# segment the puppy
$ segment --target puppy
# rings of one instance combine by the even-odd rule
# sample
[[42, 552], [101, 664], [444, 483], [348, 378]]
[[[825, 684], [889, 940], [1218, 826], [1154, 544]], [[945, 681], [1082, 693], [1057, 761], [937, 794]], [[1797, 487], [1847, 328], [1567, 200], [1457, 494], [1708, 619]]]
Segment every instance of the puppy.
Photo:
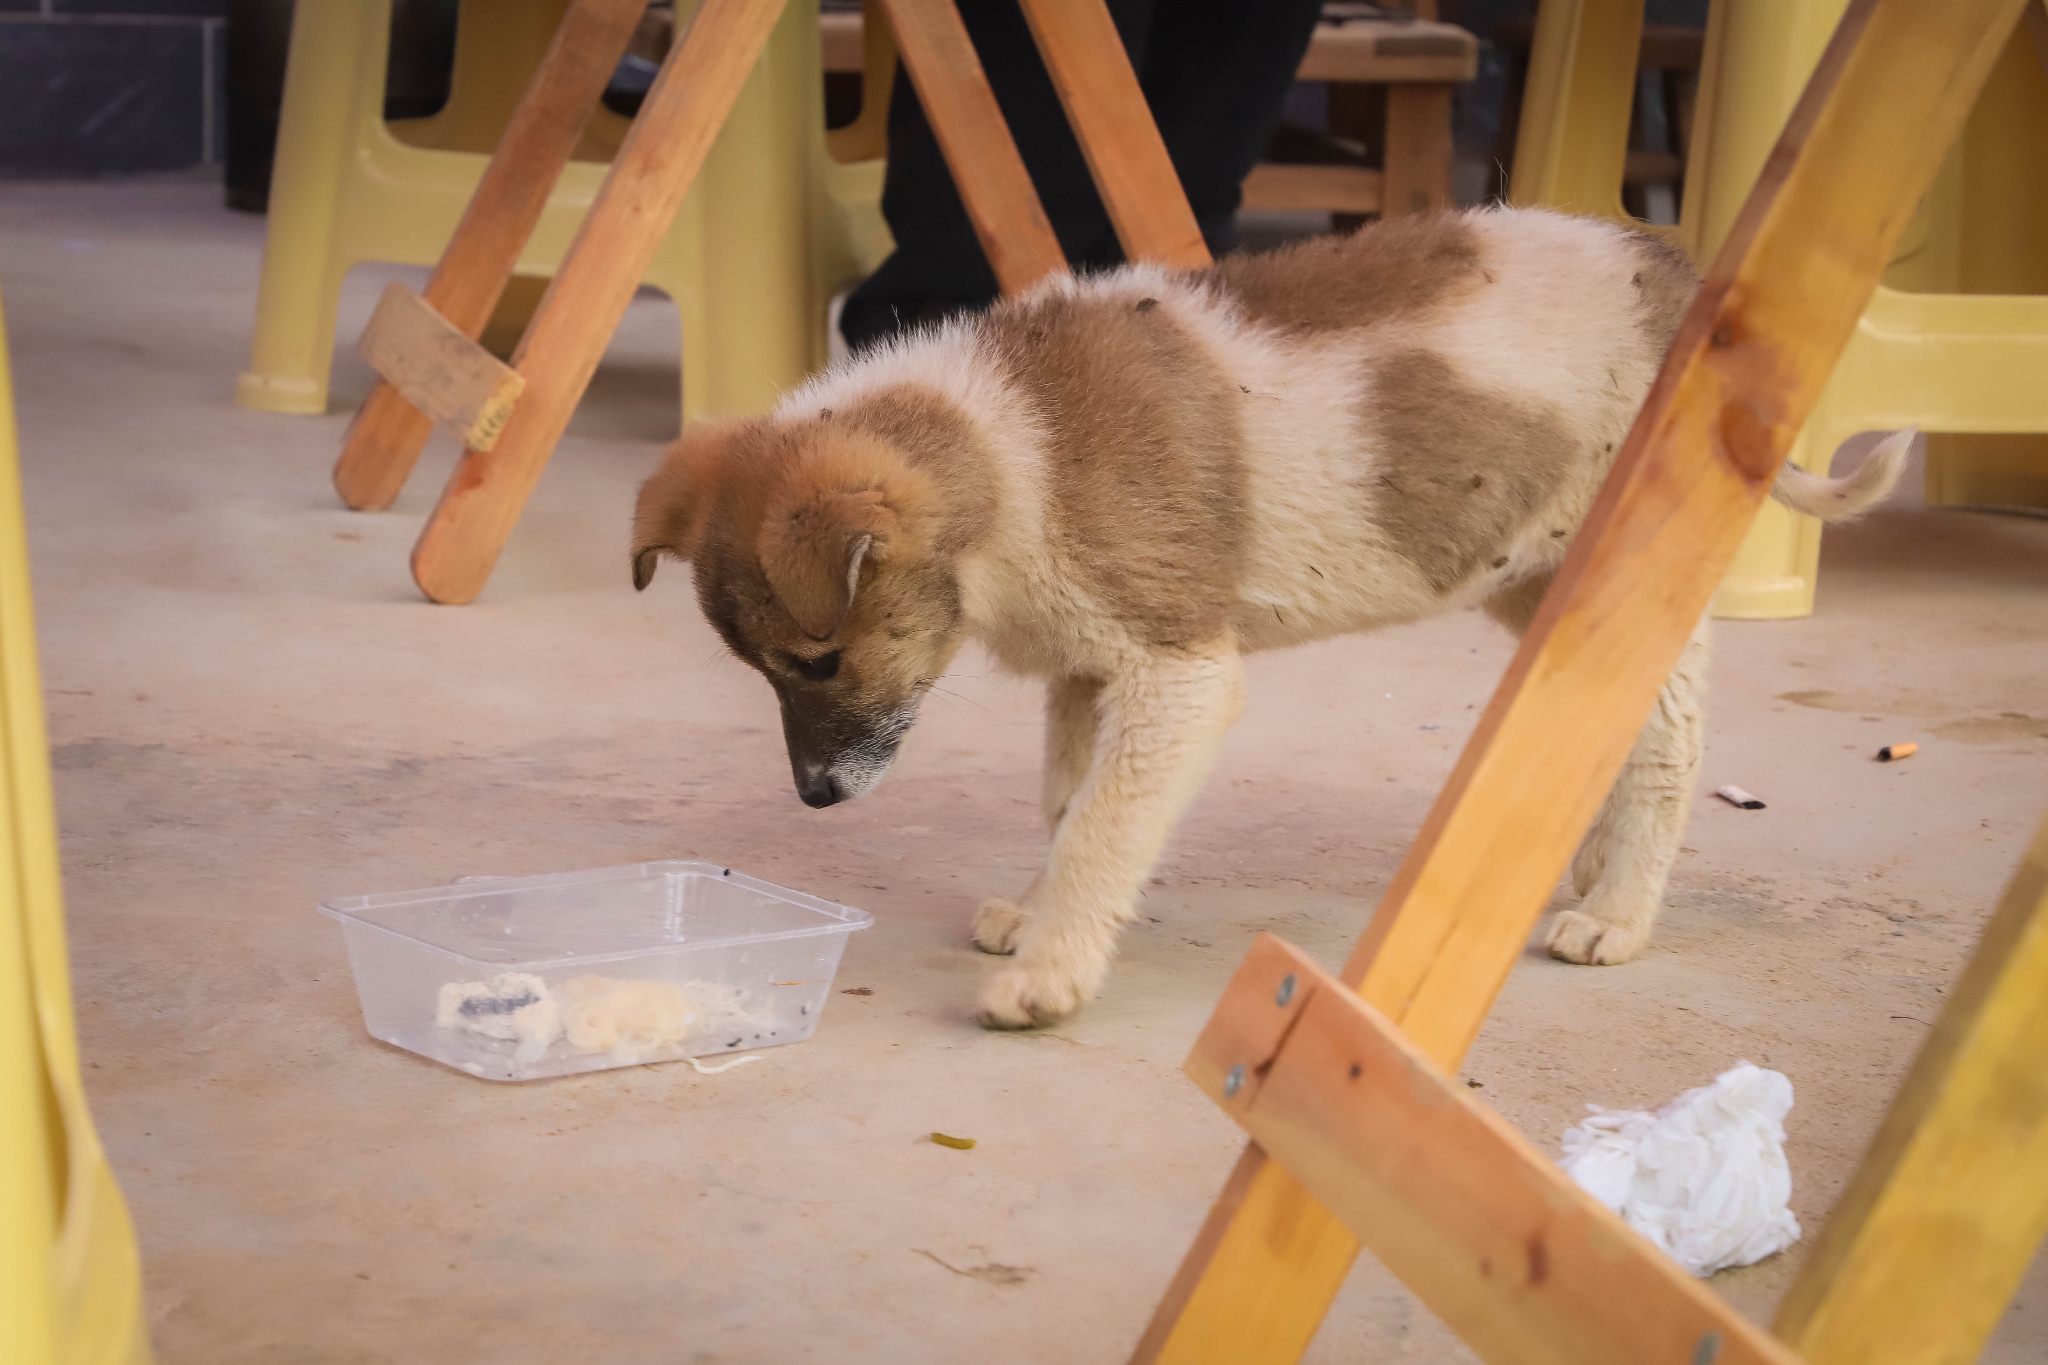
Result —
[[[1659, 239], [1612, 223], [1521, 209], [1406, 218], [1185, 274], [1144, 265], [1046, 282], [1024, 295], [850, 359], [788, 396], [770, 417], [690, 429], [639, 493], [632, 550], [634, 584], [645, 589], [662, 555], [692, 562], [701, 609], [736, 655], [763, 674], [778, 695], [797, 792], [815, 807], [862, 795], [883, 775], [929, 688], [970, 636], [1006, 668], [1047, 681], [1043, 803], [1052, 843], [1045, 867], [1021, 898], [984, 903], [971, 930], [976, 946], [1016, 960], [984, 980], [977, 1013], [989, 1027], [1024, 1027], [1068, 1016], [1101, 985], [1138, 891], [1243, 704], [1242, 654], [1478, 606], [1517, 632], [1525, 627], [1626, 434], [1698, 282], [1685, 257]], [[1644, 948], [1681, 837], [1701, 753], [1706, 627], [1701, 621], [1572, 867], [1581, 902], [1551, 922], [1549, 951], [1574, 963], [1624, 963]], [[1898, 480], [1911, 432], [1892, 437], [1851, 477], [1831, 481], [1788, 467], [1773, 494], [1794, 509], [1836, 521], [1878, 503]]]

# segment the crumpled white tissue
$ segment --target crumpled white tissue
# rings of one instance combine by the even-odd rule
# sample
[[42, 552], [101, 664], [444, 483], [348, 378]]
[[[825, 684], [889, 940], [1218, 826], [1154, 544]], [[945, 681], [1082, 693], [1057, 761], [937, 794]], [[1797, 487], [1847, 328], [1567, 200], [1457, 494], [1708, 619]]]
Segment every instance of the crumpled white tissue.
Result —
[[1563, 1134], [1563, 1168], [1579, 1184], [1697, 1277], [1757, 1261], [1794, 1243], [1802, 1232], [1788, 1205], [1792, 1181], [1784, 1152], [1784, 1118], [1794, 1103], [1791, 1083], [1784, 1074], [1743, 1061], [1708, 1085], [1685, 1092], [1653, 1114], [1640, 1111], [1611, 1111], [1588, 1105], [1592, 1117]]

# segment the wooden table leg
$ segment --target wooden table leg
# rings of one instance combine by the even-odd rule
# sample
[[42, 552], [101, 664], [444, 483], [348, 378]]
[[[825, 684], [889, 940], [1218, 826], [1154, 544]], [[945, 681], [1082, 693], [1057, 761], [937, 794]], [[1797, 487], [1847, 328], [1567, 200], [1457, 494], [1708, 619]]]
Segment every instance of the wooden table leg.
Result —
[[[422, 296], [443, 319], [474, 339], [489, 319], [573, 149], [627, 47], [647, 0], [575, 0], [562, 20]], [[360, 511], [387, 508], [402, 489], [432, 429], [432, 419], [419, 412], [390, 385], [379, 380], [351, 423], [332, 480], [345, 504]]]
[[[1455, 1073], [1637, 732], [1833, 368], [1924, 189], [1960, 129], [2025, 0], [1853, 0], [1686, 319], [1605, 485], [1476, 730], [1347, 965], [1343, 976], [1444, 1070]], [[1269, 1365], [1299, 1360], [1348, 1270], [1357, 1243], [1285, 1170], [1252, 1148], [1240, 1162], [1139, 1345], [1134, 1360]]]
[[1409, 83], [1388, 86], [1381, 216], [1444, 210], [1453, 203], [1452, 171], [1455, 152], [1452, 134], [1453, 87], [1447, 84]]
[[1211, 256], [1104, 0], [1023, 0], [1023, 11], [1128, 259], [1193, 269], [1209, 265]]
[[638, 285], [782, 10], [786, 0], [705, 0], [682, 39], [667, 58], [513, 360], [528, 386], [492, 451], [465, 450], [416, 546], [411, 561], [415, 580], [430, 599], [448, 604], [470, 601], [480, 592]]

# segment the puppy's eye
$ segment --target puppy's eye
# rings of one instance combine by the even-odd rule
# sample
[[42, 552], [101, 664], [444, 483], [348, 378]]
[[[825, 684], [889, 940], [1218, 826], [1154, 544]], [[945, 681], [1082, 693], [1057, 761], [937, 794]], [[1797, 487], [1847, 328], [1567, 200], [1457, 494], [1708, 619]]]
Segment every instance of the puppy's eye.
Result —
[[807, 659], [791, 654], [786, 660], [791, 670], [804, 680], [812, 682], [826, 682], [836, 676], [841, 662], [841, 650], [834, 650], [815, 658]]

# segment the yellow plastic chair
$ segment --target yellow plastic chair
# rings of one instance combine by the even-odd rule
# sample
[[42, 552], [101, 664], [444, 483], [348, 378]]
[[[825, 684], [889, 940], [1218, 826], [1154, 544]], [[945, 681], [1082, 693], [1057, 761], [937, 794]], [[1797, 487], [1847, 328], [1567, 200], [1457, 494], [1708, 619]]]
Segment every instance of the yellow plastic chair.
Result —
[[51, 788], [30, 592], [4, 320], [0, 318], [0, 1360], [10, 1365], [147, 1365], [150, 1357], [142, 1305], [139, 1255], [129, 1216], [85, 1105], [73, 1022]]
[[[243, 407], [290, 413], [325, 412], [340, 289], [349, 268], [367, 261], [430, 265], [438, 260], [501, 132], [565, 9], [568, 0], [462, 0], [449, 103], [429, 119], [386, 122], [382, 115], [392, 0], [297, 0], [250, 366], [237, 383], [236, 402]], [[791, 0], [645, 279], [678, 305], [681, 324], [684, 417], [757, 412], [825, 360], [825, 312], [832, 292], [877, 265], [891, 245], [879, 214], [881, 164], [839, 164], [825, 150], [816, 7]], [[563, 256], [628, 122], [599, 109], [517, 266], [521, 277], [546, 280]], [[513, 311], [538, 301], [535, 288], [508, 290]]]
[[[1944, 168], [1791, 457], [1808, 468], [1823, 468], [1843, 440], [1860, 432], [1917, 424], [1930, 431], [1927, 494], [1930, 503], [2048, 507], [2048, 262], [2048, 27], [2048, 14], [2035, 4], [2006, 47], [1963, 136]], [[1845, 0], [1713, 0], [1678, 236], [1704, 262], [1717, 250], [1846, 6]], [[1622, 218], [1618, 189], [1634, 88], [1642, 0], [1541, 0], [1511, 194], [1514, 201]], [[1798, 617], [1813, 609], [1820, 523], [1766, 503], [1714, 601], [1717, 616], [1756, 619]]]

